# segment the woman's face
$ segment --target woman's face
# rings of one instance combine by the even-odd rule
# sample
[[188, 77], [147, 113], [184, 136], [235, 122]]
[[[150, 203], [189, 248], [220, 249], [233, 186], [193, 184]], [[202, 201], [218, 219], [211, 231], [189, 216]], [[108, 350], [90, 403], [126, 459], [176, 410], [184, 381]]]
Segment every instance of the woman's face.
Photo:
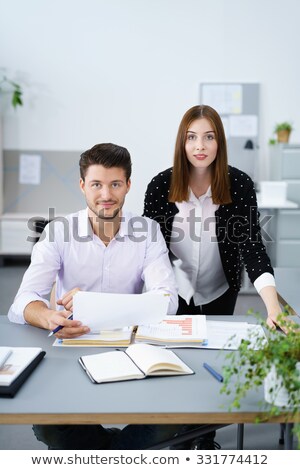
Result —
[[194, 168], [204, 169], [208, 168], [215, 159], [217, 154], [218, 145], [216, 140], [216, 136], [212, 126], [206, 118], [199, 118], [192, 122], [187, 131], [185, 147], [186, 155], [188, 160]]

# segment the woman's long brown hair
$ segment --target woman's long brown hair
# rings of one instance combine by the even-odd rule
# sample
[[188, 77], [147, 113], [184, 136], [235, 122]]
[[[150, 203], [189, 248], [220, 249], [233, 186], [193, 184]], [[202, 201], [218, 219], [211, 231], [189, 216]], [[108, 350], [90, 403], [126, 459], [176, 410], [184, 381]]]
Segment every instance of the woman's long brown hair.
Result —
[[212, 178], [211, 182], [212, 198], [214, 204], [227, 204], [231, 202], [230, 185], [228, 170], [227, 148], [225, 134], [221, 118], [217, 112], [209, 106], [205, 105], [198, 105], [189, 109], [184, 115], [179, 127], [175, 147], [174, 160], [171, 184], [169, 196], [169, 202], [178, 202], [187, 201], [189, 197], [190, 164], [186, 156], [185, 147], [188, 129], [193, 121], [200, 118], [205, 118], [210, 122], [214, 130], [218, 146], [216, 158], [211, 165], [212, 169]]

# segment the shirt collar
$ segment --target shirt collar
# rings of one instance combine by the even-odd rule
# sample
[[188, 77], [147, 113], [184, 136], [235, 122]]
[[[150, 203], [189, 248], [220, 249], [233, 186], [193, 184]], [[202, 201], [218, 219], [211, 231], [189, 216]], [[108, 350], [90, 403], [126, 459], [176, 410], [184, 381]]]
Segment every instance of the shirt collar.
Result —
[[130, 233], [129, 229], [130, 219], [129, 213], [125, 212], [127, 211], [122, 210], [121, 222], [119, 230], [116, 235], [116, 237], [121, 237], [128, 236]]
[[78, 233], [79, 237], [88, 237], [93, 238], [93, 232], [88, 216], [88, 208], [84, 210], [79, 211], [78, 218]]
[[198, 198], [196, 197], [190, 188], [189, 189], [189, 202], [196, 203], [197, 203], [200, 201], [202, 201], [207, 198], [211, 198], [212, 196], [211, 186], [209, 186], [205, 194], [202, 195]]

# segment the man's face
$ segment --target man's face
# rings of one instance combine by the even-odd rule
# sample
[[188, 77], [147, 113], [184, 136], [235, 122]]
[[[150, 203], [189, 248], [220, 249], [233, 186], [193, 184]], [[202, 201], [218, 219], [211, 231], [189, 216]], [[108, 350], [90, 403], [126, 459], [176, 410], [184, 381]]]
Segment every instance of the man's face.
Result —
[[95, 215], [99, 218], [105, 220], [113, 220], [120, 212], [124, 203], [126, 195], [130, 188], [131, 182], [126, 180], [125, 170], [119, 167], [107, 168], [101, 165], [96, 164], [90, 166], [88, 169], [84, 180], [80, 178], [80, 187], [85, 196], [90, 215]]

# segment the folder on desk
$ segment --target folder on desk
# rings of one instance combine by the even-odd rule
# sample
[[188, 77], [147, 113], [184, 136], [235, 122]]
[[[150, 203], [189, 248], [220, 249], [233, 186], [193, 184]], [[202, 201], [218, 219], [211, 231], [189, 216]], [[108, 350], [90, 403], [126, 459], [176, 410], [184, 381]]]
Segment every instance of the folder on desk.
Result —
[[11, 347], [12, 353], [0, 370], [0, 397], [13, 398], [22, 385], [41, 361], [46, 353], [39, 348], [35, 347]]
[[87, 334], [74, 338], [70, 338], [58, 339], [58, 338], [54, 341], [53, 346], [62, 347], [80, 346], [91, 347], [125, 347], [129, 346], [132, 341], [133, 336], [134, 332], [134, 327], [131, 326], [116, 330], [107, 331], [101, 331], [98, 333], [91, 334]]

